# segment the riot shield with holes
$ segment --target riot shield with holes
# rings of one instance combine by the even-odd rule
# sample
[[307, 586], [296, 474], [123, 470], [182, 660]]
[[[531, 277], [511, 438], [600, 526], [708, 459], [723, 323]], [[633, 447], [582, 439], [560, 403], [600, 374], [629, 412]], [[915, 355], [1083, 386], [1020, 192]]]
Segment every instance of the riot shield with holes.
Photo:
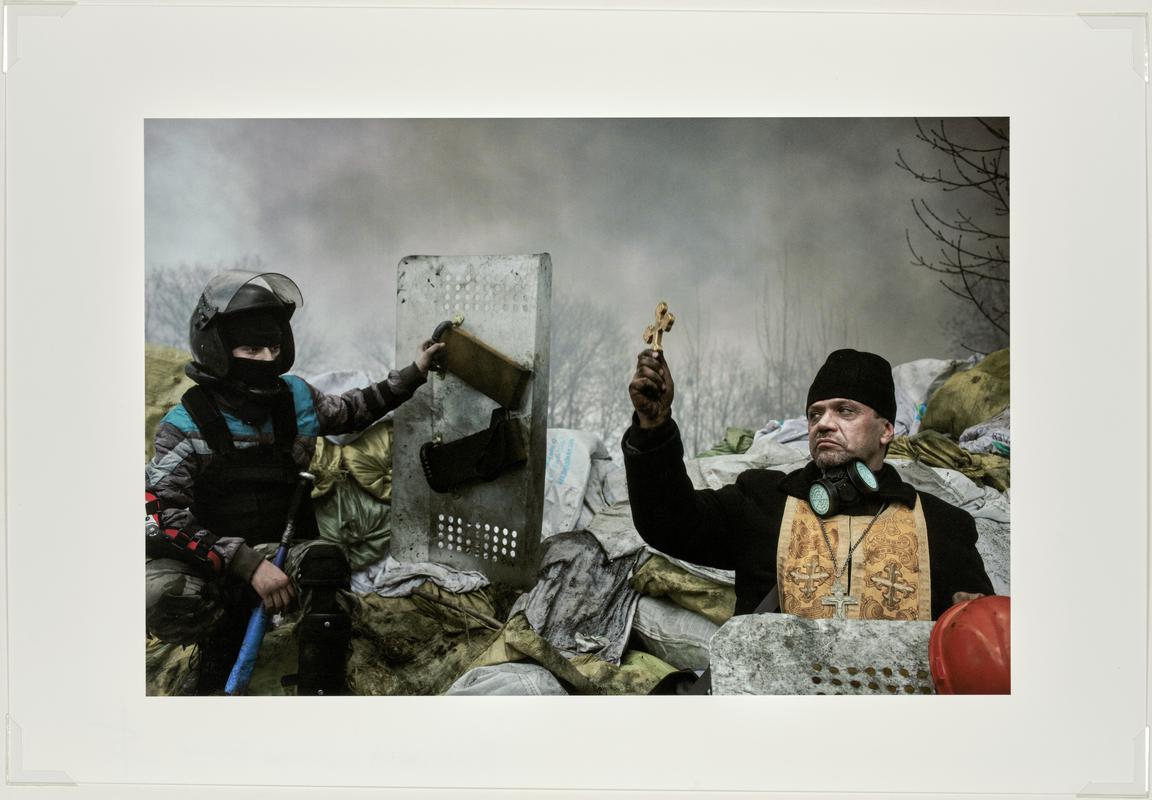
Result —
[[395, 441], [393, 460], [393, 556], [402, 561], [432, 561], [484, 573], [491, 581], [526, 588], [535, 584], [542, 519], [547, 426], [551, 265], [549, 254], [500, 256], [410, 256], [399, 262], [397, 278], [397, 351], [435, 335], [447, 344], [427, 383], [394, 413]]
[[711, 639], [712, 694], [934, 694], [929, 667], [929, 640], [934, 622], [921, 621], [808, 619], [787, 614], [768, 613], [732, 617]]

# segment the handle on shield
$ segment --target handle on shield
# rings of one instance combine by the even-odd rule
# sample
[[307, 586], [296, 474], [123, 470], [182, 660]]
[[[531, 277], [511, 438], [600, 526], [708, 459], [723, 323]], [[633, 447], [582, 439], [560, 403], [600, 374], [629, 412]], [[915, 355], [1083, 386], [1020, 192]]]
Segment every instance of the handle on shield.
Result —
[[[252, 612], [237, 659], [230, 673], [224, 689], [226, 695], [235, 695], [244, 691], [250, 681], [268, 622], [268, 614], [262, 603]], [[315, 479], [313, 475], [307, 472], [300, 472], [290, 504], [285, 528], [273, 561], [276, 567], [282, 569], [295, 532], [295, 517], [305, 493], [309, 491]]]

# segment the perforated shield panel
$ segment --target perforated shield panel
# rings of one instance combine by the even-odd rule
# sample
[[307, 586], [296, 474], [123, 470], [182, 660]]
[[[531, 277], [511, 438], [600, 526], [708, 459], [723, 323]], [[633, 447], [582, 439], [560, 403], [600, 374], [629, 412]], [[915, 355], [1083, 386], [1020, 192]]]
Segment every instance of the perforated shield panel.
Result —
[[420, 447], [430, 441], [452, 442], [486, 429], [496, 402], [450, 373], [430, 374], [429, 381], [395, 413], [395, 443], [393, 467], [393, 554], [401, 561], [432, 561], [482, 572], [495, 582], [528, 588], [535, 583], [542, 516], [546, 443], [551, 266], [548, 254], [513, 256], [410, 256], [399, 262], [397, 278], [397, 352], [429, 337], [439, 323], [462, 314], [463, 328], [520, 365], [533, 369], [531, 378], [517, 408], [510, 409], [523, 425], [528, 461], [491, 481], [463, 485], [448, 494], [431, 491], [420, 463]]

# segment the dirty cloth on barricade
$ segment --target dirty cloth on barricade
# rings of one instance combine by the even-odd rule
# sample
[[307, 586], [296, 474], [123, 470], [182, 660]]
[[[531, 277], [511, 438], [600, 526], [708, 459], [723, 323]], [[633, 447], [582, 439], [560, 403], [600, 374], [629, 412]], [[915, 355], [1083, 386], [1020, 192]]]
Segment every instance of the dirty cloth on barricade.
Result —
[[619, 665], [608, 662], [593, 654], [583, 654], [569, 658], [533, 629], [523, 613], [514, 613], [488, 648], [473, 662], [469, 671], [481, 667], [520, 661], [528, 659], [544, 667], [561, 682], [565, 689], [572, 694], [614, 695], [627, 694], [647, 694], [661, 678], [675, 669], [652, 654], [626, 650]]
[[[352, 649], [347, 668], [350, 693], [358, 695], [424, 695], [441, 693], [493, 642], [501, 628], [490, 600], [483, 590], [466, 594], [453, 594], [427, 583], [407, 597], [386, 598], [371, 594], [358, 597], [352, 624]], [[296, 691], [286, 679], [298, 669], [298, 638], [294, 630], [300, 613], [294, 612], [278, 620], [263, 640], [247, 694], [257, 696], [281, 696]], [[152, 695], [188, 694], [194, 691], [199, 662], [198, 646], [165, 645], [150, 637], [147, 643], [147, 694]]]
[[609, 560], [614, 560], [637, 552], [646, 546], [636, 530], [633, 521], [630, 503], [626, 500], [606, 507], [593, 517], [586, 529], [599, 543]]
[[728, 427], [725, 432], [724, 438], [705, 451], [698, 453], [697, 458], [702, 458], [722, 455], [739, 454], [747, 451], [752, 444], [755, 436], [754, 432], [750, 429], [738, 427]]
[[618, 663], [624, 651], [639, 597], [628, 585], [637, 557], [631, 554], [611, 561], [594, 537], [586, 531], [572, 531], [553, 535], [542, 543], [538, 581], [531, 591], [517, 599], [510, 613], [523, 612], [532, 628], [565, 655], [592, 654], [610, 663]]
[[432, 695], [442, 693], [497, 636], [500, 624], [494, 617], [494, 609], [484, 590], [463, 594], [452, 594], [428, 582], [417, 588], [410, 597], [387, 598], [376, 595], [364, 595], [353, 623], [352, 653], [348, 665], [349, 686], [355, 695]]
[[692, 574], [682, 567], [674, 564], [665, 555], [653, 555], [637, 570], [631, 582], [632, 589], [641, 594], [652, 597], [666, 597], [681, 607], [700, 614], [717, 625], [721, 625], [733, 615], [736, 601], [734, 585], [722, 585], [714, 581]]
[[961, 448], [957, 443], [938, 431], [925, 429], [912, 436], [894, 438], [887, 454], [888, 459], [907, 459], [921, 462], [927, 466], [956, 470], [974, 481], [988, 485], [1003, 493], [1010, 486], [1010, 459], [992, 454], [972, 453]]
[[371, 593], [384, 597], [405, 597], [411, 595], [415, 589], [429, 580], [446, 591], [458, 594], [471, 592], [489, 585], [490, 581], [484, 574], [477, 571], [458, 570], [445, 565], [429, 562], [402, 563], [390, 556], [352, 575], [351, 591], [363, 594]]

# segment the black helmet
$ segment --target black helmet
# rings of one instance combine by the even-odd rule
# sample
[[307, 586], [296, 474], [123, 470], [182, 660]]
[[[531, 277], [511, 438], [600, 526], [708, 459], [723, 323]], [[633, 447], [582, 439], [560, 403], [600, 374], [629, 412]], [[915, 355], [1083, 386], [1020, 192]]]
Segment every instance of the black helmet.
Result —
[[289, 321], [295, 310], [303, 304], [303, 298], [296, 284], [290, 278], [278, 273], [231, 270], [217, 274], [206, 285], [191, 316], [189, 340], [194, 362], [203, 372], [217, 379], [223, 379], [228, 375], [232, 344], [225, 339], [227, 323], [248, 312], [259, 311], [271, 312], [280, 325], [280, 353], [276, 361], [281, 373], [289, 371], [294, 361], [295, 352], [291, 326]]

